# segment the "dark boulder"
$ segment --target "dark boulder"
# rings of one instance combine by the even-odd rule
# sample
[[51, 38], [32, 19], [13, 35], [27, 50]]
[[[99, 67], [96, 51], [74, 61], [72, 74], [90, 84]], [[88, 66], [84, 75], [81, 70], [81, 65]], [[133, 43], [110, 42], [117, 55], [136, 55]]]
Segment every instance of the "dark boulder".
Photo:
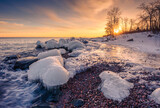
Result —
[[72, 104], [76, 107], [80, 107], [84, 105], [85, 103], [83, 99], [76, 99], [72, 101]]
[[89, 42], [86, 40], [81, 41], [85, 44], [87, 44]]
[[12, 55], [5, 57], [6, 58], [2, 61], [6, 61], [16, 59], [20, 58], [20, 55]]
[[17, 60], [13, 68], [15, 70], [16, 69], [20, 69], [24, 70], [28, 68], [29, 68], [30, 65], [35, 62], [39, 60], [37, 59], [39, 58], [31, 56], [29, 57], [21, 58]]
[[132, 39], [127, 40], [128, 42], [133, 41], [135, 40]]
[[150, 34], [146, 37], [152, 37], [154, 36]]

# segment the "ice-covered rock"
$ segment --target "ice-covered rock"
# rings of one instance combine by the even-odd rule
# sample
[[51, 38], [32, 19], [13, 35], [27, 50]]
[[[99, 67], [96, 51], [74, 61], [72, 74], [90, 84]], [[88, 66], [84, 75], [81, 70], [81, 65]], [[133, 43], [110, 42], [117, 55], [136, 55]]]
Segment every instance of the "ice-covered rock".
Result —
[[37, 57], [39, 58], [37, 59], [41, 59], [51, 56], [61, 56], [61, 52], [59, 50], [55, 49], [51, 50], [39, 53]]
[[75, 74], [76, 76], [76, 74], [84, 71], [90, 67], [98, 63], [104, 62], [102, 61], [105, 60], [106, 55], [104, 51], [98, 50], [94, 50], [92, 51], [85, 51], [82, 53], [77, 57], [72, 57], [65, 60], [65, 68], [69, 71], [70, 75], [70, 77], [74, 77]]
[[39, 41], [37, 41], [36, 44], [36, 48], [45, 48], [45, 44], [43, 42]]
[[67, 41], [64, 39], [62, 37], [59, 41], [59, 46], [62, 47], [66, 47]]
[[59, 49], [59, 50], [61, 54], [65, 54], [66, 52], [66, 50], [62, 48]]
[[46, 42], [46, 48], [49, 49], [59, 48], [59, 45], [56, 40], [53, 39]]
[[54, 65], [49, 67], [47, 71], [43, 74], [42, 78], [43, 84], [47, 87], [51, 87], [59, 85], [61, 85], [67, 82], [69, 78], [69, 74], [67, 70], [62, 66], [58, 64], [54, 64]]
[[99, 49], [106, 49], [107, 47], [107, 45], [105, 44], [101, 44], [103, 45], [100, 45]]
[[68, 50], [72, 51], [73, 50], [79, 48], [84, 48], [85, 45], [81, 42], [77, 40], [69, 42], [68, 46]]
[[102, 81], [101, 90], [106, 98], [107, 98], [119, 101], [119, 102], [123, 100], [124, 98], [128, 97], [130, 93], [129, 94], [129, 89], [133, 88], [134, 85], [131, 83], [130, 83], [123, 79], [118, 75], [117, 74], [110, 71], [106, 71], [102, 72], [99, 76], [100, 77]]
[[69, 78], [69, 74], [67, 70], [62, 66], [62, 62], [63, 58], [60, 56], [51, 56], [53, 57], [48, 57], [40, 60], [36, 62], [31, 65], [30, 65], [29, 69], [27, 73], [28, 73], [28, 79], [32, 81], [39, 80], [48, 88], [59, 85], [61, 85], [67, 82]]
[[160, 88], [156, 88], [158, 89], [154, 90], [150, 96], [150, 99], [155, 101], [156, 103], [160, 104]]
[[72, 52], [68, 54], [68, 55], [72, 57], [76, 57], [80, 55], [80, 54], [84, 52], [84, 50], [73, 50]]

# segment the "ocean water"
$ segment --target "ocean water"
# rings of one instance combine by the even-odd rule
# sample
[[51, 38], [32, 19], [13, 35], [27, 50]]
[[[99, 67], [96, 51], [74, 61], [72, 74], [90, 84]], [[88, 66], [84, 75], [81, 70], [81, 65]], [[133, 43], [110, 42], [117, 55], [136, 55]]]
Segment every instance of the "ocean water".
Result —
[[[1, 60], [3, 56], [4, 57], [8, 55], [12, 55], [17, 53], [20, 52], [27, 51], [35, 49], [37, 40], [39, 40], [43, 42], [47, 41], [48, 40], [52, 39], [54, 38], [42, 38], [43, 37], [39, 38], [33, 38], [35, 37], [27, 38], [29, 37], [25, 38], [17, 38], [19, 37], [15, 38], [9, 38], [11, 37], [3, 38], [1, 36], [0, 41], [0, 58]], [[55, 38], [54, 39], [59, 40], [59, 38]]]
[[[14, 65], [12, 64], [5, 64], [3, 61], [3, 59], [7, 56], [13, 55], [24, 51], [26, 52], [31, 51], [35, 49], [37, 40], [44, 42], [54, 38], [0, 38], [0, 108], [4, 107], [5, 108], [24, 108], [29, 107], [35, 104], [39, 104], [40, 103], [40, 99], [39, 99], [44, 92], [47, 92], [43, 89], [42, 89], [40, 85], [36, 83], [32, 83], [28, 81], [27, 76], [27, 72], [25, 71], [20, 71], [22, 70], [16, 71], [8, 70], [6, 67], [9, 66]], [[59, 40], [59, 38], [55, 38], [53, 39]], [[2, 66], [6, 66], [5, 68], [2, 68]]]

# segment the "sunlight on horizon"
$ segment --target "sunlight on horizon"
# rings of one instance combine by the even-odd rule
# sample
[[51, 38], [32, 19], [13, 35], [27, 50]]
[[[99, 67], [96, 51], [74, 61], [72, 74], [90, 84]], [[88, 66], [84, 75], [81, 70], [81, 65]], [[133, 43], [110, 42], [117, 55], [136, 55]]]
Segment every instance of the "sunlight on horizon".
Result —
[[[133, 17], [133, 15], [136, 15], [137, 11], [137, 7], [139, 3], [139, 1], [131, 1], [129, 2], [125, 0], [123, 4], [121, 0], [114, 2], [116, 1], [108, 0], [109, 1], [101, 0], [75, 0], [77, 1], [69, 0], [65, 0], [44, 2], [43, 0], [39, 0], [34, 2], [26, 0], [26, 1], [19, 2], [7, 0], [0, 2], [1, 11], [0, 12], [0, 37], [101, 37], [105, 35], [106, 15], [107, 10], [114, 6], [119, 6], [122, 10], [124, 14], [122, 16], [126, 16]], [[132, 9], [126, 11], [126, 7], [130, 7], [130, 2], [135, 6], [131, 8]], [[122, 31], [118, 29], [114, 32], [119, 34]], [[130, 14], [132, 11], [132, 15]], [[125, 3], [125, 8], [124, 6]]]

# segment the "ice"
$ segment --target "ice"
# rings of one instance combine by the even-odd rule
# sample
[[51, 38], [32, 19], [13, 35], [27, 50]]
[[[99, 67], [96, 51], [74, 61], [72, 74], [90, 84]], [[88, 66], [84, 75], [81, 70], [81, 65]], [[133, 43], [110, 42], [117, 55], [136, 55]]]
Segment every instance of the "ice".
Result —
[[36, 44], [37, 46], [35, 47], [40, 48], [45, 48], [45, 44], [43, 42], [39, 41], [37, 41]]
[[27, 70], [28, 75], [28, 79], [32, 81], [41, 80], [39, 81], [43, 82], [44, 86], [47, 86], [45, 87], [50, 88], [54, 86], [61, 85], [67, 82], [69, 78], [69, 73], [63, 66], [63, 58], [60, 56], [51, 56], [53, 57], [48, 57], [40, 60], [36, 62], [31, 65], [30, 66], [28, 72]]
[[56, 40], [53, 39], [46, 42], [46, 48], [49, 49], [59, 48], [59, 45]]
[[79, 50], [74, 50], [70, 53], [68, 55], [72, 57], [76, 57], [80, 55], [81, 53], [85, 52], [85, 49], [81, 50], [77, 49]]
[[61, 85], [62, 85], [67, 82], [69, 78], [69, 74], [67, 70], [61, 65], [57, 64], [55, 64], [49, 67], [48, 68], [48, 69], [44, 74], [42, 77], [42, 79], [44, 86], [47, 86], [45, 87], [50, 88], [54, 86]]
[[61, 54], [65, 54], [66, 52], [66, 50], [62, 48], [59, 49], [59, 50]]
[[84, 48], [85, 47], [83, 43], [77, 40], [73, 41], [72, 41], [68, 43], [68, 50], [72, 51], [73, 50], [79, 48]]
[[119, 101], [119, 102], [123, 100], [124, 98], [128, 97], [130, 93], [129, 94], [129, 89], [133, 88], [134, 85], [131, 83], [130, 83], [123, 79], [118, 75], [117, 74], [110, 71], [106, 71], [102, 72], [99, 76], [100, 77], [102, 81], [101, 90], [106, 98], [107, 98]]
[[62, 38], [59, 40], [59, 46], [62, 47], [66, 47], [67, 42], [68, 41]]
[[153, 100], [158, 104], [160, 104], [160, 88], [156, 88], [158, 89], [154, 90], [150, 96], [150, 99]]
[[52, 49], [54, 50], [51, 50], [39, 53], [37, 57], [39, 58], [37, 59], [41, 59], [51, 56], [61, 56], [61, 52], [57, 49]]
[[69, 58], [65, 60], [65, 68], [69, 71], [70, 75], [70, 77], [74, 77], [75, 74], [76, 76], [76, 74], [81, 72], [85, 70], [89, 67], [93, 66], [95, 64], [103, 62], [104, 59], [105, 61], [106, 56], [104, 51], [100, 50], [94, 50], [90, 51], [86, 51], [82, 53], [77, 57], [75, 57]]
[[103, 49], [102, 50], [107, 48], [107, 45], [106, 44], [102, 44], [99, 48], [99, 49]]

